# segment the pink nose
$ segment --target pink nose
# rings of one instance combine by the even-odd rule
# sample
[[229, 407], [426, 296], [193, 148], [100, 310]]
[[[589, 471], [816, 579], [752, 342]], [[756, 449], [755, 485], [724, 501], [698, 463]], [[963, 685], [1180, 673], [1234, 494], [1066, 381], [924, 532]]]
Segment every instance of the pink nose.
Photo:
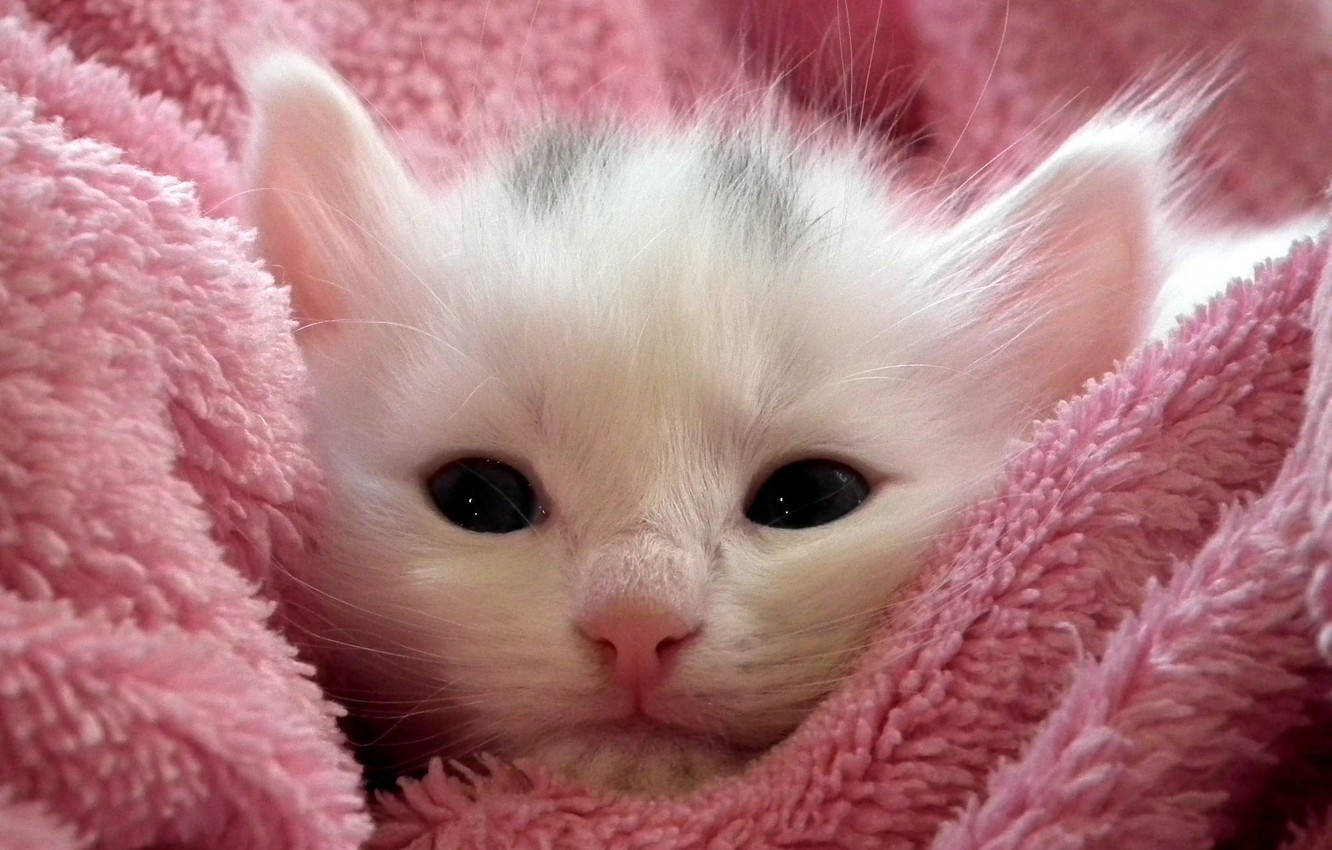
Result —
[[583, 620], [578, 626], [586, 637], [603, 648], [609, 664], [613, 669], [615, 681], [627, 690], [637, 693], [651, 689], [664, 678], [673, 659], [698, 630], [698, 626], [676, 614], [666, 613], [650, 613], [621, 606], [612, 607]]

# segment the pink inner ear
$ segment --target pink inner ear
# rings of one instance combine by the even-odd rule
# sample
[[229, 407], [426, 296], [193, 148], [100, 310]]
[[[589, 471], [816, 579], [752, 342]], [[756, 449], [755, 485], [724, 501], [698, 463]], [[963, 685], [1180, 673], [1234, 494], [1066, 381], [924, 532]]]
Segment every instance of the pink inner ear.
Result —
[[261, 150], [254, 213], [260, 236], [260, 247], [277, 277], [291, 288], [294, 313], [303, 321], [317, 321], [348, 317], [353, 310], [349, 289], [352, 274], [366, 263], [372, 240], [365, 230], [366, 222], [382, 221], [371, 202], [374, 190], [355, 181], [366, 179], [364, 166], [353, 157], [354, 147], [340, 152], [317, 140], [317, 129], [279, 124], [271, 128], [267, 151]]
[[290, 287], [293, 314], [301, 322], [315, 322], [343, 317], [348, 312], [344, 294], [331, 278], [331, 270], [325, 269], [314, 244], [314, 236], [298, 225], [301, 211], [290, 209], [286, 199], [277, 195], [280, 190], [274, 188], [267, 191], [275, 196], [256, 205], [256, 221], [260, 234], [260, 250], [278, 281]]
[[1155, 259], [1145, 221], [1128, 216], [1117, 218], [1103, 210], [1083, 225], [1097, 230], [1068, 233], [1068, 239], [1052, 243], [1057, 253], [1048, 259], [1031, 259], [1050, 271], [1018, 298], [1009, 321], [1031, 326], [1024, 351], [1042, 396], [1052, 401], [1076, 394], [1086, 381], [1110, 370], [1142, 340], [1149, 322], [1149, 311], [1158, 285]]
[[1086, 381], [1109, 370], [1144, 338], [1163, 271], [1158, 256], [1159, 205], [1165, 182], [1160, 138], [1123, 128], [1111, 128], [1071, 141], [1018, 187], [981, 214], [983, 226], [1006, 234], [1009, 258], [996, 287], [1002, 294], [987, 307], [993, 321], [985, 320], [994, 350], [1002, 350], [1002, 361], [1032, 392], [1031, 402], [1043, 405], [1078, 393]]
[[356, 299], [356, 291], [379, 282], [370, 255], [389, 238], [389, 217], [414, 197], [414, 188], [396, 157], [383, 142], [374, 124], [353, 94], [327, 70], [301, 57], [281, 53], [262, 64], [250, 81], [255, 109], [255, 134], [249, 153], [254, 218], [259, 231], [261, 251], [279, 279], [290, 286], [296, 317], [310, 322], [348, 317], [357, 310]]

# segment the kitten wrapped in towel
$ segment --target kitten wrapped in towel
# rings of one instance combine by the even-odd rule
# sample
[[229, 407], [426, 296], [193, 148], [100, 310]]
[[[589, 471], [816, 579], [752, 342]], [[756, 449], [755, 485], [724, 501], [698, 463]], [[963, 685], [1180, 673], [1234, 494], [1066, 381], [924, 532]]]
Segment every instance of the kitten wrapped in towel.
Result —
[[[741, 130], [698, 124], [550, 129], [496, 164], [436, 193], [409, 175], [350, 91], [318, 65], [286, 53], [267, 60], [251, 81], [258, 121], [250, 157], [263, 252], [292, 292], [317, 396], [312, 417], [334, 499], [323, 532], [323, 556], [302, 579], [314, 589], [310, 624], [333, 687], [364, 724], [380, 768], [393, 776], [434, 756], [486, 752], [539, 763], [582, 782], [628, 791], [679, 792], [742, 766], [783, 739], [844, 676], [937, 537], [968, 502], [987, 493], [1009, 445], [1063, 400], [1220, 289], [1231, 272], [1313, 229], [1309, 221], [1244, 238], [1192, 233], [1170, 217], [1172, 127], [1137, 115], [1091, 122], [1011, 190], [961, 218], [901, 187], [857, 145], [800, 138], [763, 119]], [[1204, 262], [1224, 247], [1231, 260], [1212, 271]]]

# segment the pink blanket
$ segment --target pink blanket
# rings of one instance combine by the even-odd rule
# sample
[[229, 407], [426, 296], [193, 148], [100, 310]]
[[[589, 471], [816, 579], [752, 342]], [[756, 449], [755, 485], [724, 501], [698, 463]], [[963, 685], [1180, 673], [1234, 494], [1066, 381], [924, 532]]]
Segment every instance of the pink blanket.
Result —
[[303, 384], [282, 293], [257, 263], [238, 212], [235, 159], [246, 115], [229, 58], [263, 42], [291, 41], [329, 59], [377, 106], [423, 169], [445, 176], [491, 140], [549, 112], [680, 110], [732, 87], [758, 86], [794, 57], [790, 91], [811, 109], [855, 118], [908, 144], [910, 173], [945, 188], [960, 187], [998, 155], [1016, 167], [1144, 73], [1223, 56], [1240, 75], [1192, 144], [1205, 175], [1203, 203], [1219, 219], [1268, 220], [1317, 205], [1332, 164], [1332, 57], [1323, 4], [1107, 0], [816, 2], [655, 0], [0, 0], [0, 848], [191, 848], [516, 847], [1159, 847], [1332, 847], [1332, 285], [1323, 284], [1328, 246], [1304, 244], [1199, 315], [1173, 344], [1144, 351], [1048, 422], [1006, 468], [999, 498], [973, 508], [907, 594], [855, 675], [790, 739], [744, 774], [672, 803], [617, 799], [506, 766], [466, 783], [437, 770], [379, 802], [375, 832], [329, 705], [269, 616], [290, 569], [300, 562], [319, 489], [296, 414]]

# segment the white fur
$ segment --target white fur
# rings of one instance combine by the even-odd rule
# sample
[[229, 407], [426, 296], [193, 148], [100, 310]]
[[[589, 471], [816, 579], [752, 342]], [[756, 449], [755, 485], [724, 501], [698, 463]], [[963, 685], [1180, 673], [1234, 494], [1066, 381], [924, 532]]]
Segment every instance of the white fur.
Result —
[[1150, 336], [1154, 339], [1165, 339], [1177, 326], [1181, 318], [1192, 315], [1199, 305], [1206, 303], [1237, 279], [1249, 277], [1255, 267], [1265, 261], [1285, 257], [1294, 242], [1317, 235], [1326, 222], [1323, 215], [1306, 216], [1271, 228], [1233, 232], [1180, 232], [1174, 245], [1170, 270], [1153, 306]]
[[[1152, 326], [1163, 136], [1145, 125], [1094, 129], [1076, 138], [1030, 179], [958, 225], [947, 224], [846, 150], [791, 145], [775, 132], [749, 140], [775, 168], [789, 168], [808, 231], [798, 250], [779, 258], [737, 226], [725, 204], [708, 203], [706, 127], [626, 133], [617, 166], [583, 178], [556, 215], [535, 216], [515, 202], [500, 165], [431, 198], [404, 174], [350, 94], [322, 70], [294, 56], [268, 62], [251, 83], [258, 119], [252, 159], [263, 248], [310, 325], [300, 333], [318, 393], [312, 415], [332, 494], [320, 563], [302, 578], [317, 589], [320, 610], [309, 619], [342, 695], [402, 764], [485, 749], [510, 757], [534, 756], [580, 778], [625, 789], [673, 791], [734, 767], [784, 737], [838, 680], [934, 536], [962, 503], [985, 490], [1009, 441], [1033, 417], [1114, 363]], [[657, 724], [628, 719], [632, 708], [574, 622], [581, 604], [629, 586], [698, 615], [703, 630], [646, 706]], [[443, 462], [471, 454], [502, 459], [530, 475], [550, 513], [541, 526], [507, 535], [473, 534], [451, 525], [432, 508], [422, 481]], [[875, 487], [869, 502], [840, 521], [800, 532], [760, 528], [743, 517], [746, 497], [779, 464], [807, 456], [839, 459], [861, 470]]]

